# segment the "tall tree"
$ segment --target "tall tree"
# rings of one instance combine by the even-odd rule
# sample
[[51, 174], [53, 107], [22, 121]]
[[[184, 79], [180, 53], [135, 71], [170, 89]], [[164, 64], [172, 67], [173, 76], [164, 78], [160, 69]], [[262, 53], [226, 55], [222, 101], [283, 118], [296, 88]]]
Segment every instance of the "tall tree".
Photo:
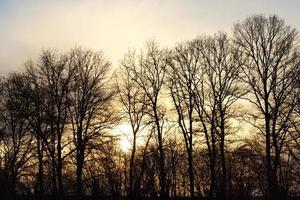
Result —
[[70, 64], [74, 70], [72, 86], [69, 99], [72, 103], [69, 107], [69, 115], [72, 126], [73, 134], [73, 142], [75, 147], [76, 157], [76, 168], [77, 190], [77, 194], [80, 198], [83, 194], [83, 184], [82, 177], [84, 162], [88, 152], [90, 152], [91, 148], [95, 148], [91, 142], [94, 140], [96, 141], [101, 140], [101, 136], [104, 136], [106, 130], [112, 126], [116, 121], [116, 117], [113, 113], [111, 103], [114, 93], [109, 83], [110, 79], [109, 76], [110, 64], [104, 57], [102, 52], [95, 53], [90, 50], [84, 50], [80, 48], [75, 48], [70, 53]]
[[[234, 103], [242, 96], [244, 91], [242, 91], [239, 78], [240, 68], [238, 61], [240, 54], [232, 48], [230, 39], [228, 37], [225, 33], [219, 33], [214, 36], [207, 38], [202, 41], [195, 42], [196, 47], [201, 55], [201, 62], [203, 69], [203, 80], [202, 91], [205, 96], [205, 102], [202, 106], [202, 110], [208, 118], [210, 118], [215, 125], [214, 125], [216, 141], [218, 144], [218, 154], [220, 158], [221, 168], [221, 178], [219, 196], [220, 199], [226, 199], [227, 185], [226, 153], [225, 147], [226, 137], [230, 132], [230, 120], [234, 118], [236, 114], [236, 110], [234, 107]], [[212, 111], [207, 111], [207, 108], [212, 108]]]
[[23, 114], [28, 120], [30, 128], [30, 132], [31, 132], [35, 139], [36, 149], [36, 155], [38, 160], [38, 164], [37, 181], [35, 188], [35, 194], [37, 198], [42, 198], [45, 189], [44, 182], [44, 169], [45, 161], [44, 163], [45, 151], [45, 142], [49, 136], [48, 131], [48, 125], [46, 122], [46, 113], [45, 111], [47, 106], [46, 101], [45, 85], [41, 79], [39, 72], [35, 66], [33, 62], [30, 61], [25, 64], [26, 69], [23, 76], [27, 79], [27, 83], [24, 88], [19, 88], [25, 105], [27, 109], [25, 110]]
[[284, 21], [276, 16], [266, 17], [259, 15], [248, 18], [242, 22], [235, 25], [234, 30], [235, 44], [244, 54], [242, 62], [242, 79], [249, 88], [248, 100], [254, 105], [258, 112], [257, 119], [261, 119], [262, 127], [256, 126], [265, 137], [265, 164], [267, 175], [267, 188], [266, 195], [268, 199], [285, 199], [287, 195], [280, 191], [278, 184], [278, 171], [281, 160], [281, 154], [288, 135], [287, 129], [289, 120], [296, 104], [294, 92], [299, 64], [299, 54], [296, 47], [296, 43], [297, 31], [284, 23]]
[[48, 125], [48, 131], [49, 137], [43, 139], [51, 160], [52, 168], [52, 192], [60, 197], [64, 194], [63, 185], [63, 162], [71, 152], [65, 151], [72, 141], [63, 140], [66, 132], [66, 126], [69, 121], [69, 107], [71, 102], [70, 100], [71, 84], [74, 78], [75, 69], [70, 63], [69, 55], [65, 54], [59, 54], [49, 50], [43, 52], [40, 57], [39, 62], [35, 65], [36, 71], [42, 84], [44, 85], [45, 97], [45, 112], [46, 122]]
[[190, 186], [190, 194], [193, 199], [195, 197], [194, 184], [193, 159], [193, 149], [195, 130], [193, 127], [195, 120], [195, 90], [198, 86], [198, 84], [195, 80], [199, 69], [200, 55], [194, 47], [191, 42], [188, 42], [183, 44], [178, 45], [172, 52], [169, 58], [168, 63], [170, 69], [168, 75], [168, 82], [167, 84], [170, 90], [170, 94], [172, 98], [174, 106], [177, 112], [178, 122], [181, 132], [184, 136], [184, 140], [187, 153], [188, 163], [188, 167]]
[[137, 65], [131, 65], [130, 74], [132, 75], [131, 79], [135, 81], [146, 95], [147, 102], [147, 113], [155, 127], [156, 133], [155, 135], [158, 143], [159, 159], [159, 169], [160, 191], [160, 197], [163, 198], [167, 197], [166, 184], [165, 157], [164, 153], [163, 130], [164, 125], [165, 111], [160, 104], [159, 101], [163, 87], [165, 78], [167, 65], [166, 58], [164, 51], [160, 49], [159, 45], [154, 41], [148, 41], [146, 44], [145, 52], [142, 52], [139, 56]]
[[5, 81], [2, 86], [1, 99], [1, 119], [2, 129], [1, 140], [3, 144], [1, 150], [4, 155], [4, 168], [8, 173], [9, 178], [8, 182], [11, 182], [10, 192], [13, 198], [15, 197], [17, 190], [17, 184], [31, 160], [33, 156], [31, 142], [33, 141], [33, 137], [31, 135], [28, 130], [28, 122], [23, 113], [26, 108], [26, 104], [23, 100], [20, 92], [22, 87], [23, 89], [26, 84], [26, 80], [22, 75], [16, 74], [11, 74]]
[[118, 91], [119, 97], [122, 107], [122, 116], [129, 120], [130, 125], [132, 133], [132, 149], [130, 157], [129, 166], [129, 196], [136, 196], [137, 188], [135, 188], [137, 180], [138, 174], [135, 174], [136, 170], [135, 167], [135, 163], [137, 147], [137, 139], [141, 132], [145, 127], [145, 123], [143, 123], [143, 119], [145, 118], [146, 114], [147, 104], [146, 100], [146, 96], [142, 89], [131, 77], [133, 77], [131, 70], [137, 61], [134, 53], [130, 52], [122, 61], [121, 66], [121, 75], [116, 78], [121, 79], [121, 81], [117, 80], [118, 84]]

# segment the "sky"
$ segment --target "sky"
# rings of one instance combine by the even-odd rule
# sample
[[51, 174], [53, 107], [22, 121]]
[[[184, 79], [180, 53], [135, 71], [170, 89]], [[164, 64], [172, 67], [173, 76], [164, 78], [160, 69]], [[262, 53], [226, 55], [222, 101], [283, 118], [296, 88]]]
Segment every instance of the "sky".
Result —
[[231, 32], [233, 24], [255, 14], [276, 14], [280, 17], [285, 19], [286, 23], [300, 30], [300, 16], [299, 12], [300, 0], [192, 0], [0, 0], [0, 75], [4, 75], [21, 69], [24, 62], [29, 59], [36, 59], [43, 49], [53, 49], [63, 52], [76, 46], [81, 46], [85, 48], [90, 48], [96, 51], [102, 50], [108, 59], [116, 66], [126, 51], [131, 48], [141, 48], [146, 40], [154, 38], [165, 46], [171, 46], [177, 43], [205, 34], [210, 34], [220, 31]]

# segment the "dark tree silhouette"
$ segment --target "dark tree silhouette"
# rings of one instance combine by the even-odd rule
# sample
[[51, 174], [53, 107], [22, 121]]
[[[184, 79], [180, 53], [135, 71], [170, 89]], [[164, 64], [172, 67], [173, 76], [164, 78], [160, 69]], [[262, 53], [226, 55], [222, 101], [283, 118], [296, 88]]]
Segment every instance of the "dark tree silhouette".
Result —
[[46, 122], [48, 125], [48, 130], [49, 137], [45, 138], [44, 139], [52, 164], [52, 192], [60, 197], [63, 196], [63, 162], [69, 154], [69, 153], [64, 154], [66, 148], [70, 143], [70, 141], [64, 141], [63, 138], [66, 132], [66, 125], [68, 122], [68, 110], [70, 103], [70, 98], [71, 84], [75, 70], [69, 63], [68, 55], [59, 55], [51, 51], [44, 51], [42, 54], [38, 63], [34, 65], [35, 70], [39, 77], [38, 77], [45, 91], [45, 108]]
[[139, 85], [145, 94], [147, 98], [147, 105], [148, 111], [147, 113], [151, 119], [150, 119], [155, 125], [157, 141], [158, 141], [159, 156], [160, 188], [160, 195], [162, 198], [167, 197], [166, 185], [165, 180], [166, 182], [165, 160], [163, 138], [163, 130], [165, 110], [161, 107], [159, 103], [159, 99], [164, 83], [167, 65], [166, 60], [166, 56], [163, 50], [160, 49], [158, 45], [155, 41], [148, 41], [146, 44], [145, 52], [138, 56], [138, 64], [136, 65], [133, 64], [131, 69], [129, 69], [132, 76], [131, 78]]
[[73, 132], [73, 139], [76, 155], [76, 162], [77, 194], [80, 198], [83, 194], [83, 188], [82, 175], [85, 159], [87, 152], [87, 148], [93, 148], [92, 140], [101, 140], [101, 136], [105, 135], [105, 130], [109, 129], [115, 123], [117, 119], [113, 112], [111, 105], [111, 101], [114, 93], [109, 86], [109, 78], [108, 74], [110, 69], [110, 63], [105, 59], [102, 52], [95, 53], [90, 50], [84, 50], [80, 48], [75, 48], [70, 53], [70, 64], [74, 70], [74, 76], [73, 74], [74, 81], [71, 87], [70, 97], [69, 115]]
[[264, 124], [259, 129], [265, 136], [265, 153], [267, 177], [267, 195], [268, 199], [282, 199], [286, 198], [286, 194], [281, 189], [278, 184], [279, 174], [278, 170], [280, 165], [282, 150], [286, 142], [289, 135], [287, 130], [289, 125], [289, 121], [296, 104], [296, 99], [294, 94], [295, 90], [297, 73], [299, 65], [299, 56], [296, 44], [297, 31], [284, 23], [284, 21], [276, 16], [265, 17], [260, 15], [248, 18], [244, 21], [235, 25], [234, 32], [236, 45], [244, 54], [244, 59], [241, 60], [243, 73], [242, 79], [249, 87], [249, 96], [248, 100], [253, 104], [259, 113], [256, 117]]
[[26, 80], [21, 76], [17, 74], [13, 74], [2, 84], [1, 103], [1, 121], [2, 127], [1, 142], [2, 144], [1, 151], [4, 155], [4, 169], [8, 175], [8, 179], [7, 181], [11, 183], [11, 187], [9, 192], [14, 198], [16, 194], [17, 185], [28, 165], [27, 165], [30, 161], [33, 156], [31, 142], [33, 141], [33, 137], [29, 134], [28, 129], [28, 121], [24, 118], [23, 113], [26, 108], [26, 104], [22, 100], [20, 92], [22, 88], [26, 87]]
[[178, 122], [182, 135], [183, 133], [188, 158], [190, 189], [190, 194], [193, 199], [195, 196], [194, 186], [193, 157], [193, 149], [195, 130], [193, 127], [195, 120], [195, 91], [198, 86], [198, 82], [195, 80], [199, 70], [200, 66], [200, 55], [194, 47], [191, 42], [179, 45], [172, 51], [168, 61], [170, 68], [168, 71], [168, 85], [173, 102], [175, 108], [177, 113], [178, 118]]
[[[129, 120], [130, 125], [132, 130], [132, 149], [130, 158], [129, 169], [129, 195], [134, 196], [139, 195], [136, 186], [136, 179], [135, 159], [137, 148], [137, 139], [142, 130], [147, 126], [143, 121], [146, 115], [147, 104], [146, 100], [146, 96], [141, 87], [132, 79], [133, 75], [131, 69], [137, 64], [137, 60], [134, 53], [129, 53], [123, 60], [121, 64], [121, 76], [117, 77], [118, 87], [118, 92], [123, 109], [124, 117]], [[122, 79], [119, 82], [118, 79]]]
[[[105, 58], [103, 53], [81, 48], [75, 48], [63, 53], [51, 50], [42, 51], [37, 60], [25, 62], [23, 70], [0, 78], [0, 198], [20, 200], [33, 199], [120, 199], [249, 199], [260, 199], [263, 195], [267, 200], [297, 199], [300, 194], [300, 126], [299, 122], [300, 114], [299, 94], [300, 90], [300, 58], [297, 31], [286, 24], [276, 16], [267, 17], [256, 15], [236, 24], [232, 35], [220, 32], [210, 36], [203, 36], [182, 42], [169, 49], [163, 49], [154, 41], [148, 41], [140, 53], [129, 51], [116, 68]], [[132, 138], [130, 149], [121, 148], [122, 141], [117, 125], [129, 127], [127, 138]]]
[[23, 111], [23, 115], [27, 118], [30, 126], [30, 131], [35, 139], [36, 147], [36, 156], [38, 159], [38, 163], [37, 182], [35, 186], [35, 194], [37, 198], [42, 198], [45, 189], [44, 182], [44, 167], [45, 145], [45, 141], [49, 138], [48, 129], [48, 125], [46, 121], [46, 113], [45, 111], [47, 106], [46, 101], [46, 97], [45, 86], [40, 78], [38, 71], [33, 62], [30, 61], [25, 64], [26, 69], [25, 70], [24, 78], [27, 79], [26, 85], [24, 87], [21, 91], [21, 95], [23, 99], [23, 103], [27, 106]]

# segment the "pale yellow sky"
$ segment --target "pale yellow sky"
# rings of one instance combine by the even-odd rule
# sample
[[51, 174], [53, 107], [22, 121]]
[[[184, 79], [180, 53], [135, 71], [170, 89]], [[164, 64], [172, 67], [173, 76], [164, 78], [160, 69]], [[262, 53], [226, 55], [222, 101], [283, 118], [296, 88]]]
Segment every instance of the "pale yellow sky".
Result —
[[155, 38], [164, 45], [172, 45], [177, 42], [193, 38], [200, 34], [209, 34], [220, 30], [230, 31], [233, 23], [253, 14], [261, 13], [268, 14], [274, 13], [286, 19], [289, 24], [297, 27], [300, 17], [298, 13], [299, 1], [293, 0], [282, 1], [278, 0], [255, 0], [251, 1], [241, 0], [213, 0], [209, 1], [201, 0], [63, 0], [45, 0], [41, 1], [33, 0], [0, 0], [0, 75], [16, 70], [29, 58], [36, 58], [42, 49], [52, 48], [64, 51], [77, 45], [96, 50], [103, 50], [106, 56], [117, 66], [119, 61], [128, 48], [140, 48], [146, 39]]

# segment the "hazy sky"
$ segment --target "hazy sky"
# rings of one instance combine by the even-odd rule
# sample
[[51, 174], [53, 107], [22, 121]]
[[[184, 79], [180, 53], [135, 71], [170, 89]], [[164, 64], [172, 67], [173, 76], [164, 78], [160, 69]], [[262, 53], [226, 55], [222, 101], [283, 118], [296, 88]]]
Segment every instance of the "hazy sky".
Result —
[[52, 48], [63, 51], [71, 48], [76, 45], [103, 51], [108, 58], [116, 65], [128, 48], [140, 48], [146, 39], [155, 38], [164, 45], [169, 45], [195, 37], [201, 34], [207, 34], [222, 30], [231, 31], [233, 23], [255, 14], [276, 14], [285, 19], [287, 23], [299, 29], [300, 25], [300, 16], [299, 12], [300, 0], [183, 0], [0, 0], [0, 75], [19, 69], [25, 61], [30, 58], [34, 59], [42, 49]]

